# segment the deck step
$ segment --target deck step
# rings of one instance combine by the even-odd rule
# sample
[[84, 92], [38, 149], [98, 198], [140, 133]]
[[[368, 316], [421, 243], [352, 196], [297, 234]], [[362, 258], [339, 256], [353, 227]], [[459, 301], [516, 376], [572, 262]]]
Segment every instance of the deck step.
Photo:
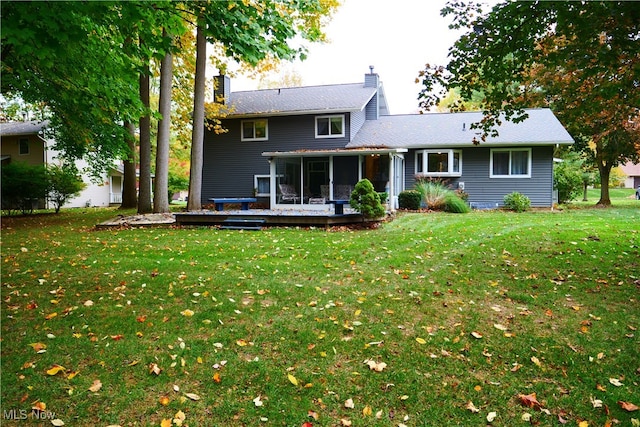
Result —
[[262, 225], [267, 221], [261, 218], [227, 218], [220, 227], [221, 229], [232, 230], [254, 230], [258, 231], [262, 229]]

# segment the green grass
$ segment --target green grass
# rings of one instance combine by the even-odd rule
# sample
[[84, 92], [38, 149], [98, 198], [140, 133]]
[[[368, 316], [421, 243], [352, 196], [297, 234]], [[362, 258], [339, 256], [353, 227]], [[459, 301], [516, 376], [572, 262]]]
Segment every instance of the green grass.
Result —
[[[615, 420], [628, 427], [640, 414], [623, 410], [617, 401], [639, 404], [638, 391], [640, 304], [640, 203], [616, 199], [612, 209], [594, 209], [574, 204], [571, 209], [522, 213], [497, 212], [402, 214], [377, 230], [267, 229], [260, 232], [231, 232], [205, 228], [96, 230], [92, 226], [122, 212], [110, 210], [70, 210], [59, 213], [2, 219], [2, 425], [25, 425], [25, 421], [9, 420], [10, 410], [25, 411], [28, 425], [41, 423], [30, 412], [37, 401], [68, 426], [156, 425], [182, 411], [188, 426], [300, 426], [308, 420], [315, 426], [338, 426], [346, 418], [356, 426], [487, 425], [486, 414], [496, 412], [494, 426], [561, 425], [560, 420], [600, 427]], [[535, 393], [543, 409], [522, 407], [517, 396]], [[368, 368], [365, 359], [388, 364], [380, 373]], [[54, 376], [46, 373], [56, 363], [65, 369]], [[95, 393], [87, 390], [98, 379], [103, 387]], [[46, 352], [36, 353], [33, 343], [46, 344]], [[158, 376], [149, 371], [153, 363], [162, 370]], [[196, 393], [201, 399], [192, 401], [185, 393]], [[602, 400], [603, 407], [594, 407], [592, 399]], [[470, 401], [480, 412], [465, 409]], [[355, 408], [344, 407], [351, 398]], [[527, 412], [533, 421], [521, 420]]]

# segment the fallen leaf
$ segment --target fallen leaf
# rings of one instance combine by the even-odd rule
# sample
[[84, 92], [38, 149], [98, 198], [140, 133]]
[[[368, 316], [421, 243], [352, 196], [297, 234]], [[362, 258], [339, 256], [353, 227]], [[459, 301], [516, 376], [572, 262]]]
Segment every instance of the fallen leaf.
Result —
[[46, 403], [39, 401], [37, 401], [32, 404], [32, 410], [39, 411], [45, 411], [47, 406]]
[[263, 403], [260, 396], [257, 397], [253, 399], [254, 404], [256, 407], [260, 407], [263, 406]]
[[592, 397], [590, 397], [591, 405], [592, 403], [593, 408], [601, 408], [603, 405], [603, 401], [599, 399], [596, 399]]
[[536, 393], [535, 392], [527, 395], [519, 394], [518, 397], [522, 405], [523, 405], [530, 408], [539, 408], [543, 406], [538, 402], [536, 397]]
[[418, 342], [420, 344], [426, 344], [426, 340], [425, 340], [422, 338], [418, 338], [420, 337], [416, 338], [416, 342]]
[[48, 375], [53, 376], [65, 370], [65, 369], [63, 366], [55, 364], [49, 369], [46, 372]]
[[162, 371], [160, 367], [155, 363], [151, 363], [149, 366], [149, 372], [156, 375], [160, 375], [161, 371]]
[[350, 398], [344, 402], [344, 407], [349, 409], [353, 409], [355, 406], [353, 400]]
[[163, 419], [160, 424], [160, 427], [171, 427], [172, 421], [171, 419]]
[[375, 370], [373, 371], [379, 372], [383, 371], [387, 366], [388, 365], [384, 362], [375, 362], [377, 361], [367, 359], [364, 363], [365, 363], [369, 366], [370, 370]]
[[301, 427], [313, 427], [313, 424], [312, 423], [307, 421], [308, 422], [304, 422]]
[[308, 417], [313, 418], [311, 419], [317, 420], [319, 419], [319, 415], [316, 411], [310, 410], [308, 412]]
[[638, 406], [632, 403], [623, 401], [619, 401], [617, 402], [621, 407], [622, 409], [628, 412], [633, 412], [638, 410], [639, 408]]
[[181, 314], [186, 317], [192, 317], [194, 314], [193, 310], [187, 309], [183, 311], [182, 310]]
[[146, 321], [147, 317], [146, 315], [141, 315], [136, 318], [137, 323], [138, 322], [143, 323]]
[[96, 392], [97, 392], [102, 388], [102, 384], [100, 380], [99, 379], [95, 379], [97, 380], [94, 380], [92, 386], [90, 386], [88, 390], [95, 393]]
[[50, 320], [57, 316], [58, 315], [57, 312], [52, 312], [54, 313], [51, 313], [45, 316], [45, 320]]
[[477, 408], [475, 406], [472, 401], [469, 401], [466, 406], [465, 409], [466, 409], [474, 413], [477, 413], [481, 411]]
[[536, 366], [541, 367], [542, 363], [540, 361], [536, 356], [532, 356], [530, 360], [536, 365]]
[[495, 328], [502, 331], [506, 331], [507, 329], [507, 327], [501, 324], [494, 324], [494, 328]]
[[522, 421], [526, 422], [530, 422], [532, 417], [533, 416], [529, 413], [524, 413], [521, 417]]
[[62, 420], [55, 418], [57, 419], [52, 419], [51, 422], [52, 425], [58, 427], [64, 426], [65, 424]]
[[85, 301], [83, 305], [87, 307], [90, 307], [94, 305], [94, 302], [92, 300], [89, 300]]
[[489, 412], [486, 418], [489, 423], [493, 422], [497, 416], [497, 412]]
[[340, 421], [342, 426], [347, 427], [348, 427], [352, 426], [352, 422], [349, 420], [345, 418], [342, 418]]
[[164, 406], [167, 406], [170, 402], [170, 398], [169, 400], [168, 396], [161, 396], [159, 400], [159, 403]]
[[609, 378], [609, 382], [613, 385], [617, 387], [623, 386], [623, 382], [622, 384], [619, 379], [615, 378]]
[[480, 339], [484, 336], [481, 333], [474, 331], [472, 332], [471, 333], [471, 334], [474, 338], [479, 339]]
[[110, 338], [115, 341], [123, 340], [124, 336], [125, 335], [119, 334], [116, 335], [111, 335]]
[[43, 343], [37, 342], [38, 343], [34, 343], [28, 344], [37, 352], [35, 353], [40, 353], [44, 352], [47, 347], [47, 345]]
[[589, 425], [588, 421], [581, 421], [578, 423], [578, 427], [588, 427]]
[[181, 426], [184, 421], [186, 418], [186, 416], [184, 412], [180, 410], [174, 415], [173, 424], [175, 424], [177, 426]]
[[213, 378], [214, 382], [219, 383], [221, 382], [221, 377], [219, 372], [215, 372], [213, 376]]
[[372, 415], [372, 410], [371, 406], [367, 405], [363, 408], [362, 412], [363, 416], [367, 417]]
[[292, 374], [288, 374], [287, 377], [290, 382], [291, 383], [296, 386], [298, 385], [298, 380]]
[[194, 393], [185, 393], [185, 396], [194, 401], [196, 401], [200, 400], [200, 396]]

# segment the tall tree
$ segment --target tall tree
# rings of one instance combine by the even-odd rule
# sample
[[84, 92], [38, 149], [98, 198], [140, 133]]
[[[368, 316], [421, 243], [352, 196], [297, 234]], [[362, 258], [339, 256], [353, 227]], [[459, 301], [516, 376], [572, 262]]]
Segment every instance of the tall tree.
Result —
[[133, 123], [126, 123], [125, 126], [127, 130], [127, 144], [129, 148], [129, 156], [123, 160], [123, 185], [121, 209], [131, 209], [137, 207], [137, 187], [136, 164], [136, 149], [135, 126]]
[[161, 117], [158, 123], [156, 154], [155, 182], [153, 211], [157, 213], [169, 212], [168, 187], [169, 160], [170, 140], [171, 112], [173, 69], [173, 55], [170, 50], [165, 53], [161, 63], [159, 110]]
[[140, 141], [139, 146], [140, 154], [138, 203], [138, 214], [144, 214], [152, 212], [151, 197], [151, 127], [150, 104], [150, 71], [148, 70], [140, 73], [139, 80], [139, 84], [140, 98], [146, 108], [146, 113], [140, 117], [139, 124]]
[[191, 148], [191, 164], [187, 210], [201, 210], [201, 195], [202, 175], [205, 116], [204, 112], [206, 79], [205, 77], [206, 67], [206, 40], [204, 32], [205, 30], [202, 16], [198, 16], [198, 21], [196, 37], [196, 61], [194, 91], [193, 118], [193, 126]]
[[[325, 38], [322, 30], [323, 18], [328, 17], [337, 6], [337, 0], [314, 0], [302, 2], [287, 2], [276, 0], [249, 0], [241, 2], [220, 2], [212, 1], [193, 3], [194, 13], [203, 19], [198, 19], [198, 31], [202, 31], [204, 37], [221, 51], [223, 56], [232, 58], [242, 63], [254, 66], [265, 60], [286, 60], [306, 57], [306, 48], [302, 46], [295, 46], [293, 40], [297, 37], [301, 40], [312, 41], [321, 41]], [[198, 95], [198, 88], [194, 93], [194, 115], [188, 209], [192, 210], [201, 208], [202, 163], [202, 150], [204, 123], [200, 123], [200, 116], [196, 117], [201, 104], [195, 105], [195, 99]], [[198, 68], [196, 64], [196, 81], [198, 81]], [[217, 58], [219, 64], [223, 58]]]
[[577, 146], [591, 152], [600, 172], [602, 185], [599, 205], [609, 205], [608, 180], [611, 168], [625, 160], [637, 159], [640, 135], [634, 128], [640, 119], [640, 89], [640, 9], [632, 2], [617, 1], [589, 2], [538, 1], [505, 2], [495, 5], [490, 12], [485, 13], [480, 5], [472, 2], [449, 2], [441, 15], [454, 17], [450, 28], [467, 30], [450, 49], [448, 66], [427, 66], [417, 79], [425, 86], [419, 95], [423, 109], [429, 109], [439, 103], [441, 96], [437, 91], [439, 86], [445, 89], [459, 88], [463, 99], [471, 99], [474, 93], [483, 93], [484, 120], [473, 126], [482, 130], [480, 141], [495, 132], [495, 124], [504, 118], [518, 122], [526, 118], [525, 107], [550, 106], [578, 142]]

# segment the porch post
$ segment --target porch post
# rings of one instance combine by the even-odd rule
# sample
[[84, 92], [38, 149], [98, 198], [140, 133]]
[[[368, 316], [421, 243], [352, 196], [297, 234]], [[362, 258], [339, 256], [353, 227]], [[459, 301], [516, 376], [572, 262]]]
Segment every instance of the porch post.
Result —
[[389, 174], [388, 179], [387, 196], [388, 204], [390, 211], [394, 211], [395, 207], [393, 201], [393, 196], [395, 193], [395, 161], [393, 153], [389, 153]]
[[270, 201], [270, 209], [274, 209], [276, 205], [277, 195], [277, 184], [276, 163], [277, 163], [275, 158], [269, 158], [270, 172], [270, 182], [269, 187], [270, 191], [269, 195]]

